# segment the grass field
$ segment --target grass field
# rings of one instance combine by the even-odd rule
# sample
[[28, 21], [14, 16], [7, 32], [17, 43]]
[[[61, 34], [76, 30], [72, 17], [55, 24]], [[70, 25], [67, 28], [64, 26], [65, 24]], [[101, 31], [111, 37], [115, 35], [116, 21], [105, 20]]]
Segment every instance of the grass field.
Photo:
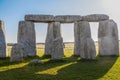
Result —
[[[49, 57], [43, 57], [44, 52], [44, 48], [42, 47], [37, 47], [37, 57], [33, 57], [25, 58], [23, 62], [17, 63], [10, 63], [9, 61], [9, 57], [7, 58], [5, 59], [0, 59], [0, 80], [119, 80], [120, 78], [120, 57], [115, 57], [111, 56], [107, 57], [99, 57], [99, 55], [95, 61], [84, 61], [79, 59], [81, 58], [72, 56], [73, 54], [73, 49], [72, 47], [68, 47], [64, 49], [65, 55], [62, 61], [51, 61]], [[44, 61], [44, 64], [29, 64], [30, 60], [35, 59], [42, 59], [40, 60]], [[10, 49], [10, 47], [8, 47], [8, 57], [9, 55]]]

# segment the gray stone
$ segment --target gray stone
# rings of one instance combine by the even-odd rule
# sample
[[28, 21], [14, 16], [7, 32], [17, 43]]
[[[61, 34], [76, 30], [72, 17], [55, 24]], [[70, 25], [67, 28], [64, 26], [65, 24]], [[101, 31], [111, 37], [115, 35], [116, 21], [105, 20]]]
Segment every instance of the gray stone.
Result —
[[53, 50], [52, 48], [53, 51], [51, 56], [52, 60], [62, 59], [64, 53], [63, 48], [63, 38], [61, 36], [60, 23], [58, 22], [54, 22], [53, 25], [53, 38], [54, 36], [53, 43]]
[[24, 57], [31, 56], [36, 56], [36, 41], [35, 28], [33, 23], [28, 21], [20, 21], [19, 23], [18, 36], [18, 43], [22, 43], [24, 46], [24, 55], [23, 53]]
[[109, 18], [109, 16], [104, 14], [90, 14], [92, 15], [82, 16], [82, 21], [83, 21], [96, 22], [106, 20], [110, 19]]
[[89, 24], [87, 21], [81, 21], [79, 22], [75, 22], [75, 27], [74, 25], [75, 29], [74, 27], [75, 33], [75, 43], [74, 47], [75, 45], [74, 52], [75, 52], [74, 55], [80, 55], [81, 59], [95, 59], [96, 55], [95, 45], [94, 42], [91, 37], [90, 25]]
[[39, 22], [50, 22], [54, 21], [54, 16], [52, 15], [25, 15], [25, 19], [26, 21]]
[[44, 62], [38, 59], [34, 59], [29, 62], [32, 64], [43, 64]]
[[81, 16], [77, 15], [58, 15], [60, 16], [55, 16], [55, 20], [56, 22], [67, 23], [72, 23], [76, 21], [79, 21], [83, 18]]
[[62, 59], [63, 55], [64, 55], [63, 46], [63, 41], [62, 37], [59, 37], [55, 39], [53, 43], [53, 47], [52, 60], [57, 60]]
[[85, 53], [81, 55], [81, 58], [84, 59], [90, 60], [90, 59], [94, 60], [96, 58], [96, 54], [95, 45], [93, 39], [89, 38], [86, 38], [86, 40], [83, 40], [84, 42], [83, 48], [82, 48], [84, 52], [82, 53]]
[[0, 58], [2, 58], [6, 57], [6, 46], [5, 33], [4, 22], [0, 20]]
[[[91, 38], [91, 34], [90, 30], [89, 23], [88, 23], [85, 21], [81, 21], [79, 22], [75, 22], [74, 25], [74, 40], [75, 38], [74, 47], [74, 54], [75, 56], [79, 56], [80, 54], [80, 46], [81, 46], [80, 42], [81, 38], [85, 37], [86, 38]], [[84, 28], [84, 26], [85, 26], [85, 27]]]
[[79, 28], [77, 23], [75, 21], [74, 26], [74, 54], [75, 56], [79, 56], [80, 54], [79, 47], [80, 47], [79, 43], [79, 39], [80, 37], [78, 33], [79, 32]]
[[53, 22], [49, 23], [48, 23], [47, 36], [46, 35], [45, 46], [45, 55], [51, 55], [52, 51], [53, 41], [54, 37], [53, 39]]
[[21, 44], [14, 44], [12, 48], [11, 53], [10, 62], [19, 62], [23, 60], [23, 45]]
[[119, 46], [118, 33], [117, 24], [112, 20], [105, 20], [107, 21], [102, 21], [99, 23], [98, 36], [99, 50], [99, 55], [103, 55], [101, 56], [108, 55], [119, 55]]

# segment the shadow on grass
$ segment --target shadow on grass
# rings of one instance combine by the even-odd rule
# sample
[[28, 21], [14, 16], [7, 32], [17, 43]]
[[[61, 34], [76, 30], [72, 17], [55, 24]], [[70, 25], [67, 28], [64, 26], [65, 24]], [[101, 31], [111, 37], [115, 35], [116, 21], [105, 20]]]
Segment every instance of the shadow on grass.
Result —
[[[5, 57], [7, 58], [0, 58], [0, 67], [7, 66], [11, 65], [20, 64], [21, 62], [10, 62], [10, 57]], [[29, 56], [25, 58], [24, 58], [22, 62], [28, 62], [29, 61], [33, 59], [40, 59], [40, 57], [38, 56], [31, 57]]]
[[[91, 61], [79, 60], [79, 58], [77, 57], [72, 57], [74, 56], [67, 58], [65, 58], [61, 61], [52, 61], [50, 60], [44, 63], [45, 64], [38, 65], [34, 66], [36, 65], [26, 65], [20, 68], [17, 68], [1, 72], [0, 73], [0, 78], [3, 80], [29, 80], [27, 79], [32, 80], [95, 80], [103, 76], [109, 71], [116, 61], [118, 57], [97, 57], [97, 60]], [[5, 76], [6, 75], [8, 76]]]
[[51, 57], [51, 55], [44, 55], [40, 58], [43, 59], [50, 59]]

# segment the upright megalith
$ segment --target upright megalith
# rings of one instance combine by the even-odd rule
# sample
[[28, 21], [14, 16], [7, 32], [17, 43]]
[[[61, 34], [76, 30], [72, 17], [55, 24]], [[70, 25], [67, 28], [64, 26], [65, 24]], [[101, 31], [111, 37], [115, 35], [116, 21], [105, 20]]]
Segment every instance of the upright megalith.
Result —
[[22, 44], [14, 44], [11, 50], [10, 62], [19, 62], [23, 60], [24, 47]]
[[54, 39], [53, 34], [53, 22], [49, 23], [48, 22], [47, 34], [45, 42], [45, 55], [51, 55], [52, 53], [53, 40]]
[[62, 58], [64, 54], [63, 47], [63, 38], [61, 36], [61, 31], [60, 22], [53, 22], [53, 48], [52, 46], [53, 50], [52, 48], [53, 52], [52, 51], [51, 55], [52, 60], [57, 60], [62, 59]]
[[74, 47], [75, 45], [74, 50], [75, 53], [73, 54], [77, 55], [81, 55], [79, 56], [83, 59], [95, 59], [96, 55], [96, 52], [94, 42], [92, 38], [91, 37], [90, 25], [89, 24], [87, 21], [81, 21], [79, 22], [75, 22], [74, 30], [75, 32], [75, 43]]
[[23, 56], [25, 57], [30, 56], [36, 56], [36, 41], [35, 30], [34, 23], [33, 22], [25, 21], [20, 21], [19, 23], [18, 36], [18, 43], [19, 43], [23, 44], [24, 48], [24, 52]]
[[4, 22], [0, 20], [0, 58], [2, 58], [6, 57], [6, 46], [5, 33]]
[[80, 30], [77, 29], [79, 29], [78, 24], [76, 21], [74, 24], [74, 55], [76, 56], [80, 56]]
[[107, 21], [103, 21], [99, 22], [98, 36], [99, 50], [99, 55], [103, 55], [101, 56], [106, 55], [119, 55], [119, 48], [118, 33], [117, 24], [112, 20], [105, 20]]

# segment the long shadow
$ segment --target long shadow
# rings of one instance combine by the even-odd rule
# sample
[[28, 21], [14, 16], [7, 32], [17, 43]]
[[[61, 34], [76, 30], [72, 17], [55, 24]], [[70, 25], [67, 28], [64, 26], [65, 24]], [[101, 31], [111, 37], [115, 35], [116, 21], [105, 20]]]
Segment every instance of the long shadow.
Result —
[[[9, 66], [9, 65], [13, 65], [21, 63], [21, 62], [10, 62], [10, 57], [5, 57], [7, 58], [0, 58], [0, 67]], [[35, 57], [28, 57], [24, 58], [22, 62], [28, 62], [29, 61], [33, 59], [42, 59], [38, 56], [33, 56]]]
[[61, 69], [61, 71], [60, 69], [56, 75], [52, 75], [44, 74], [38, 76], [44, 77], [48, 77], [45, 79], [52, 80], [52, 79], [59, 80], [74, 80], [72, 79], [77, 80], [96, 80], [100, 78], [105, 75], [114, 64], [117, 59], [117, 57], [113, 57], [107, 56], [109, 57], [105, 56], [107, 57], [97, 57], [97, 60], [92, 61], [88, 61], [84, 60], [77, 61], [77, 63], [66, 67]]
[[[45, 64], [37, 65], [29, 65], [29, 64], [24, 66], [20, 68], [17, 68], [1, 72], [0, 73], [0, 78], [2, 78], [2, 80], [29, 80], [27, 79], [31, 80], [35, 79], [33, 80], [95, 80], [105, 75], [114, 64], [118, 57], [97, 57], [97, 60], [93, 61], [88, 61], [80, 60], [76, 57], [69, 57], [71, 58], [66, 58], [62, 61], [50, 61], [43, 63]], [[74, 63], [67, 66], [63, 67], [57, 71], [57, 73], [52, 75], [52, 74], [45, 73], [43, 74], [37, 74], [38, 72], [42, 72], [46, 70], [48, 70], [52, 68], [54, 71], [54, 68], [68, 64], [70, 63]], [[6, 75], [9, 75], [5, 77], [2, 77]]]
[[11, 58], [7, 57], [5, 58], [0, 58], [0, 67], [5, 66], [11, 65], [9, 64], [11, 63], [7, 61]]

